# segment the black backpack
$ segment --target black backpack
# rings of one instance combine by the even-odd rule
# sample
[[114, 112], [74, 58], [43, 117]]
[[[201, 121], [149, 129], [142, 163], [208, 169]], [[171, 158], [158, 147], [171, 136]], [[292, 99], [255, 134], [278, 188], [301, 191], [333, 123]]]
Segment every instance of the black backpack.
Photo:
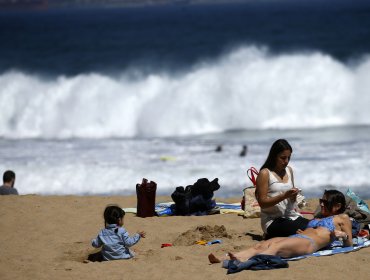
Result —
[[202, 214], [207, 211], [212, 209], [216, 205], [213, 199], [214, 192], [220, 188], [217, 177], [211, 182], [206, 178], [202, 178], [197, 180], [193, 185], [189, 185], [185, 188], [181, 186], [177, 187], [173, 193], [172, 193], [171, 197], [175, 203], [174, 209], [175, 215], [181, 215]]

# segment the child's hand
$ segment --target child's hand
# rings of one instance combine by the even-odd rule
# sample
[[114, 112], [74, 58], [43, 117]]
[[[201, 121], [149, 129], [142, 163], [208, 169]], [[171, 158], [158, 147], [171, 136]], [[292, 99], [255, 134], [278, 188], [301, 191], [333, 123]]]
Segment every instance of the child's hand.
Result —
[[141, 236], [139, 237], [145, 238], [146, 234], [144, 231], [138, 231], [140, 232], [136, 232]]

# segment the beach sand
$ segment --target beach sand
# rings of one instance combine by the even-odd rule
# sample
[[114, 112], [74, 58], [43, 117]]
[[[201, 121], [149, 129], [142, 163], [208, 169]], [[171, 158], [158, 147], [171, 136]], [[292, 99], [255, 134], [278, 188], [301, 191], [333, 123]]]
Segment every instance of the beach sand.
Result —
[[[131, 235], [140, 230], [147, 231], [147, 237], [132, 248], [139, 253], [136, 259], [127, 260], [83, 263], [88, 255], [97, 251], [90, 244], [104, 224], [102, 214], [106, 205], [114, 203], [124, 207], [136, 207], [136, 197], [111, 196], [107, 197], [67, 196], [48, 196], [27, 195], [23, 196], [0, 196], [0, 279], [126, 279], [170, 279], [174, 280], [187, 279], [316, 279], [352, 279], [359, 278], [366, 279], [370, 274], [370, 248], [365, 248], [356, 252], [316, 258], [312, 257], [297, 261], [289, 261], [289, 268], [266, 271], [244, 271], [231, 275], [226, 275], [226, 271], [218, 264], [210, 265], [206, 256], [212, 251], [219, 255], [246, 248], [260, 240], [262, 233], [258, 219], [245, 219], [235, 214], [184, 217], [180, 216], [140, 218], [128, 213], [125, 218], [125, 227]], [[225, 229], [216, 227], [214, 234], [220, 234], [223, 243], [208, 246], [188, 245], [200, 238], [198, 227], [207, 233], [216, 226], [224, 225]], [[316, 200], [310, 200], [306, 210], [314, 210], [317, 205]], [[219, 202], [239, 202], [241, 198], [227, 199], [215, 199]], [[170, 197], [156, 197], [156, 203], [171, 201]], [[161, 248], [161, 243], [176, 243], [176, 246]]]

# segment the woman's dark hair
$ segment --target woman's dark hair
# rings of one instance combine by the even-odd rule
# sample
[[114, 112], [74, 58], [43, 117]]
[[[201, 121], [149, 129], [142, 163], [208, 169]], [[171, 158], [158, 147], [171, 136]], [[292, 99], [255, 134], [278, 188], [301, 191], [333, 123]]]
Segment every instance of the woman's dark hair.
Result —
[[124, 214], [125, 216], [125, 211], [117, 205], [110, 205], [105, 208], [104, 215], [105, 225], [110, 224], [118, 224], [120, 218], [123, 218]]
[[333, 208], [336, 204], [341, 203], [341, 208], [334, 214], [340, 214], [344, 212], [346, 208], [346, 203], [344, 194], [342, 192], [335, 190], [325, 190], [324, 195], [327, 201], [327, 205], [326, 206], [329, 211], [332, 211]]
[[270, 149], [270, 151], [267, 158], [265, 162], [260, 169], [261, 170], [264, 168], [269, 168], [267, 169], [271, 170], [275, 167], [278, 154], [286, 150], [290, 150], [290, 152], [293, 152], [291, 145], [289, 144], [287, 140], [283, 139], [277, 139], [272, 145]]

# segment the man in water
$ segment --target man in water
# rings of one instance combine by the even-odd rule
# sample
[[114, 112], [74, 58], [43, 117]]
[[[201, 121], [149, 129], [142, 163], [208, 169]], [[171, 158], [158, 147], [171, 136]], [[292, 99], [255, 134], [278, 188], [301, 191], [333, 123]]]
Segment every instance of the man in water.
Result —
[[222, 145], [218, 145], [215, 150], [215, 152], [221, 152], [222, 150]]
[[248, 149], [247, 145], [243, 145], [242, 150], [239, 155], [242, 157], [246, 156], [247, 154]]
[[4, 172], [3, 177], [3, 184], [0, 188], [0, 195], [18, 195], [18, 192], [16, 188], [14, 188], [15, 178], [15, 174], [12, 170], [8, 170]]

